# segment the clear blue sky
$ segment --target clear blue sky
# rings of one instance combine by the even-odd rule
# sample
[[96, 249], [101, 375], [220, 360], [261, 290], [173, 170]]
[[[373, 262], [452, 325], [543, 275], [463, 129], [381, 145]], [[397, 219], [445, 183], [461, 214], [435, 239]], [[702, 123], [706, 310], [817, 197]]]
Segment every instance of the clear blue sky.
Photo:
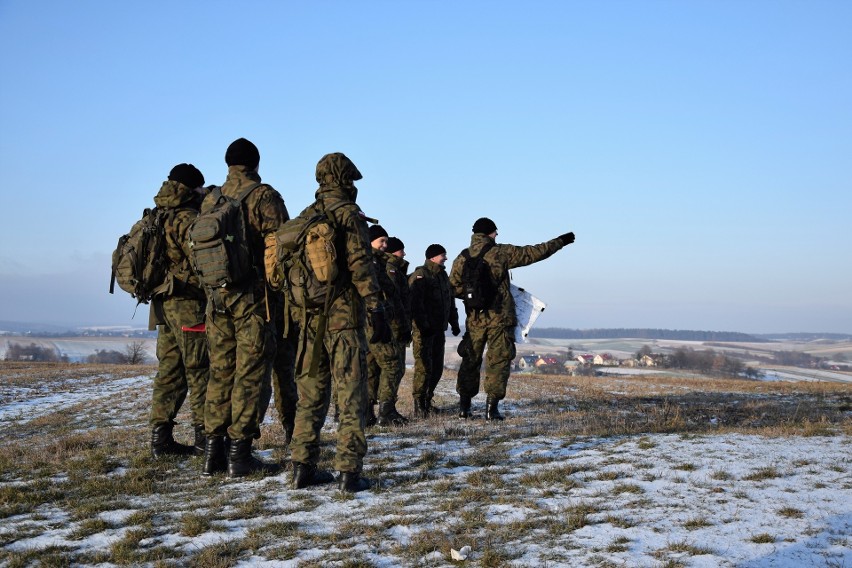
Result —
[[0, 0], [0, 156], [3, 221], [0, 225], [0, 320], [89, 325], [144, 325], [147, 319], [127, 294], [107, 294], [111, 250], [152, 199], [173, 164], [190, 161], [201, 169], [210, 184], [224, 181], [224, 150], [233, 139], [246, 136], [261, 149], [260, 175], [280, 191], [293, 215], [313, 200], [315, 163], [327, 152], [344, 151], [362, 170], [359, 199], [363, 209], [404, 241], [413, 268], [431, 242], [443, 243], [452, 258], [468, 244], [473, 220], [488, 215], [498, 224], [500, 242], [532, 245], [573, 229], [578, 242], [544, 262], [513, 271], [514, 280], [549, 304], [538, 325], [548, 327], [642, 327], [769, 332], [799, 331], [852, 333], [852, 1], [491, 1], [149, 2]]

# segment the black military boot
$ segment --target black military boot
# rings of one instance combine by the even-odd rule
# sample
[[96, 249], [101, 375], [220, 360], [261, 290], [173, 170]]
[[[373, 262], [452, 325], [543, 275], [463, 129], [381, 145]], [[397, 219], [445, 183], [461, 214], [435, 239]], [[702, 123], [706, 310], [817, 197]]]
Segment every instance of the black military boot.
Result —
[[423, 397], [414, 397], [414, 418], [428, 418], [428, 408], [425, 401]]
[[387, 402], [379, 402], [379, 413], [377, 423], [380, 426], [402, 426], [408, 423], [408, 419], [397, 412], [395, 408], [395, 403], [391, 401]]
[[227, 469], [227, 457], [225, 441], [225, 436], [220, 435], [206, 436], [203, 470], [202, 475], [209, 476], [220, 473], [224, 473]]
[[375, 410], [375, 403], [376, 402], [372, 401], [368, 403], [366, 411], [367, 412], [366, 417], [366, 426], [369, 427], [375, 426], [377, 422], [377, 416]]
[[471, 418], [471, 398], [464, 396], [460, 396], [459, 409], [459, 418], [466, 419]]
[[228, 477], [242, 477], [258, 472], [271, 474], [276, 473], [281, 469], [279, 465], [267, 463], [260, 460], [253, 456], [251, 450], [253, 439], [250, 438], [239, 440], [232, 440], [228, 453]]
[[334, 481], [334, 477], [330, 472], [323, 470], [319, 470], [315, 464], [307, 464], [293, 461], [293, 466], [292, 485], [294, 489], [302, 489], [311, 486], [329, 483]]
[[504, 416], [500, 414], [498, 408], [499, 400], [493, 398], [489, 396], [486, 399], [486, 415], [485, 417], [486, 421], [504, 421]]
[[173, 437], [173, 423], [159, 424], [152, 429], [151, 446], [151, 451], [154, 458], [159, 458], [165, 456], [191, 456], [194, 452], [194, 447], [181, 444], [175, 441]]
[[371, 488], [371, 483], [368, 479], [361, 477], [358, 472], [344, 472], [340, 471], [338, 478], [338, 487], [340, 491], [351, 493], [359, 492]]
[[205, 454], [206, 436], [205, 432], [204, 425], [196, 425], [194, 428], [194, 439], [193, 454], [197, 456], [201, 456]]

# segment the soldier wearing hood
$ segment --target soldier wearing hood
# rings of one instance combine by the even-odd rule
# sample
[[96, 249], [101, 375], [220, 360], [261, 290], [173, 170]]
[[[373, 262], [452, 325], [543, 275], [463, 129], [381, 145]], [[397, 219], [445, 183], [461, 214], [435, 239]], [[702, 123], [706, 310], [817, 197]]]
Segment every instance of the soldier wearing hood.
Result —
[[326, 313], [316, 310], [302, 310], [299, 343], [296, 362], [296, 382], [299, 396], [291, 449], [293, 465], [293, 486], [297, 489], [333, 481], [332, 473], [317, 469], [321, 447], [320, 431], [328, 411], [333, 380], [335, 388], [335, 401], [339, 409], [339, 419], [334, 467], [338, 472], [339, 489], [350, 493], [367, 489], [371, 483], [360, 475], [367, 446], [364, 430], [367, 399], [365, 322], [369, 316], [374, 331], [370, 342], [390, 342], [391, 331], [385, 318], [381, 292], [371, 255], [367, 224], [363, 214], [355, 203], [357, 192], [354, 182], [363, 177], [352, 162], [341, 152], [325, 155], [317, 164], [316, 177], [318, 184], [315, 202], [302, 212], [300, 216], [313, 216], [326, 211], [335, 229], [335, 249], [337, 253], [338, 276], [335, 282], [335, 294]]
[[[165, 283], [157, 288], [151, 303], [151, 321], [158, 326], [157, 347], [158, 371], [154, 379], [150, 422], [152, 429], [151, 448], [153, 456], [202, 454], [204, 450], [204, 404], [208, 380], [209, 362], [206, 335], [203, 328], [206, 300], [204, 292], [191, 268], [188, 231], [198, 212], [202, 197], [204, 178], [201, 172], [191, 164], [183, 163], [173, 167], [154, 200], [156, 206], [167, 213], [164, 227], [166, 248], [167, 272]], [[194, 445], [185, 445], [175, 442], [173, 435], [174, 420], [188, 394], [195, 437]]]
[[466, 249], [454, 260], [449, 279], [456, 297], [464, 299], [465, 285], [462, 277], [465, 264], [480, 256], [485, 263], [494, 293], [484, 308], [472, 309], [466, 305], [466, 331], [457, 351], [462, 358], [457, 377], [457, 391], [460, 397], [460, 418], [471, 417], [471, 400], [478, 394], [480, 385], [480, 372], [484, 352], [487, 345], [485, 388], [486, 396], [486, 420], [504, 420], [498, 409], [498, 402], [505, 398], [511, 363], [515, 356], [514, 328], [517, 324], [514, 300], [509, 287], [509, 269], [529, 265], [547, 258], [574, 241], [574, 234], [570, 232], [540, 244], [523, 246], [496, 243], [497, 227], [491, 219], [483, 217], [474, 222], [470, 247]]

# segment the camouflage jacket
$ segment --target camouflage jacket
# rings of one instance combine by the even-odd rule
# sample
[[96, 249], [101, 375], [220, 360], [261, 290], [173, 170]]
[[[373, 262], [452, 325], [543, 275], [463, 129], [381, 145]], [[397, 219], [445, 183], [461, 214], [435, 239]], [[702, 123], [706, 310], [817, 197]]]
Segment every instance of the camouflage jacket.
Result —
[[355, 192], [345, 186], [335, 185], [323, 185], [316, 191], [316, 201], [299, 214], [309, 217], [318, 214], [340, 201], [346, 201], [351, 203], [331, 210], [329, 214], [336, 233], [335, 240], [338, 263], [338, 285], [342, 287], [342, 291], [332, 303], [329, 312], [327, 329], [334, 330], [363, 327], [365, 319], [365, 309], [369, 310], [377, 307], [382, 299], [382, 291], [372, 256], [367, 224], [360, 209], [354, 201]]
[[410, 293], [407, 270], [409, 265], [408, 261], [389, 253], [386, 267], [387, 273], [394, 282], [399, 298], [399, 305], [394, 307], [395, 310], [393, 327], [396, 337], [405, 338], [409, 338], [411, 334], [411, 310]]
[[388, 321], [396, 338], [401, 339], [406, 331], [410, 331], [405, 324], [406, 312], [398, 285], [395, 279], [396, 268], [390, 262], [390, 258], [396, 258], [389, 254], [373, 248], [373, 260], [386, 308], [390, 311]]
[[202, 196], [182, 183], [166, 180], [153, 200], [156, 206], [168, 212], [164, 227], [166, 243], [166, 254], [168, 261], [168, 272], [164, 284], [159, 286], [156, 293], [162, 297], [185, 297], [203, 300], [205, 295], [198, 279], [191, 267], [188, 233], [190, 226], [198, 214]]
[[[259, 276], [259, 282], [263, 281], [264, 256], [265, 244], [264, 240], [267, 235], [275, 233], [280, 226], [290, 218], [282, 197], [273, 187], [267, 184], [262, 184], [254, 190], [244, 199], [244, 207], [247, 214], [248, 224], [246, 228], [248, 234], [249, 246], [253, 256], [253, 263]], [[255, 183], [262, 182], [256, 171], [251, 171], [244, 166], [229, 166], [227, 179], [221, 187], [222, 194], [237, 199], [246, 188]], [[204, 206], [212, 205], [208, 194]]]
[[459, 324], [459, 318], [453, 291], [445, 267], [430, 260], [426, 260], [424, 265], [416, 268], [410, 278], [411, 303], [412, 317], [419, 331], [426, 336], [441, 333], [447, 330], [449, 324], [456, 328]]
[[[563, 247], [562, 241], [556, 238], [537, 245], [518, 246], [507, 244], [496, 244], [485, 253], [484, 260], [488, 264], [493, 282], [495, 282], [497, 289], [496, 307], [492, 309], [478, 310], [474, 312], [467, 312], [466, 327], [494, 327], [501, 326], [510, 327], [517, 324], [514, 300], [510, 292], [509, 270], [515, 268], [532, 264], [548, 258]], [[462, 268], [466, 259], [461, 254], [454, 260], [450, 276], [450, 281], [455, 297], [462, 297]], [[487, 243], [494, 242], [489, 236], [475, 232], [471, 238], [471, 243], [468, 249], [471, 256], [475, 257]]]

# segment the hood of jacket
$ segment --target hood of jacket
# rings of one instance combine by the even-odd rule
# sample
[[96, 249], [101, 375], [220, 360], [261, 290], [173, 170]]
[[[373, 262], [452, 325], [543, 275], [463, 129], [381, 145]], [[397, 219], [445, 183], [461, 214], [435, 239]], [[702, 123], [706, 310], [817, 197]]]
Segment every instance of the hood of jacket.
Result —
[[495, 243], [495, 240], [487, 235], [480, 233], [474, 233], [471, 238], [469, 249], [471, 256], [477, 256], [485, 245], [489, 243]]
[[195, 209], [199, 208], [202, 196], [191, 188], [179, 182], [167, 180], [163, 184], [154, 199], [155, 205], [162, 208], [170, 208], [187, 207]]
[[354, 185], [354, 181], [362, 179], [361, 173], [350, 159], [341, 153], [334, 153], [325, 155], [318, 163], [316, 169], [316, 180], [320, 185], [320, 189], [316, 192], [319, 198], [319, 192], [325, 188], [335, 188], [344, 192], [348, 200], [355, 201], [357, 194], [357, 189]]

